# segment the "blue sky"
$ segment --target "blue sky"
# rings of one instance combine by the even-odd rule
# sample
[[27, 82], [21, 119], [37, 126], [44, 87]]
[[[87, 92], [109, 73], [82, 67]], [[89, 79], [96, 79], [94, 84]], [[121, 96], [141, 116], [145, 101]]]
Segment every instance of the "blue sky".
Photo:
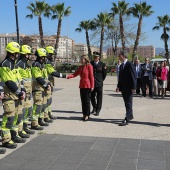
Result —
[[[68, 17], [63, 20], [62, 29], [61, 35], [63, 36], [67, 35], [75, 41], [75, 43], [86, 43], [85, 36], [84, 32], [81, 33], [75, 32], [75, 28], [77, 28], [81, 20], [94, 19], [100, 12], [109, 12], [112, 6], [112, 2], [118, 2], [111, 0], [65, 0], [61, 1], [51, 0], [47, 0], [45, 1], [51, 5], [63, 2], [65, 2], [66, 7], [71, 5], [72, 14]], [[162, 16], [166, 14], [170, 15], [170, 0], [147, 0], [148, 4], [153, 6], [152, 10], [155, 12], [148, 18], [143, 18], [143, 31], [145, 34], [146, 39], [139, 44], [142, 45], [152, 45], [155, 47], [160, 47], [164, 48], [164, 44], [160, 37], [162, 33], [162, 30], [158, 31], [152, 31], [152, 29], [155, 25], [157, 21], [157, 16]], [[16, 32], [15, 14], [14, 5], [14, 0], [1, 0], [0, 11], [0, 21], [1, 19], [0, 33], [11, 33]], [[26, 9], [30, 2], [36, 2], [33, 0], [18, 0], [18, 9], [19, 21], [20, 33], [27, 34], [38, 34], [38, 20], [36, 17], [32, 19], [26, 19], [25, 16], [31, 12]], [[57, 20], [54, 20], [43, 18], [43, 26], [44, 34], [49, 35], [56, 33], [57, 29]], [[134, 2], [137, 3], [141, 0], [126, 0], [126, 2], [130, 3], [130, 6], [132, 6]], [[139, 21], [136, 19], [132, 19], [134, 23]]]

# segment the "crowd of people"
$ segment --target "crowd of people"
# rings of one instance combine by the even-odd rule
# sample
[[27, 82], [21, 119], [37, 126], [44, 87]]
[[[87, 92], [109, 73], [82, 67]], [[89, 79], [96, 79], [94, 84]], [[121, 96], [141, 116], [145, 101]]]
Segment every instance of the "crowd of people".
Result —
[[[137, 96], [146, 97], [146, 94], [149, 93], [149, 97], [154, 98], [154, 97], [159, 98], [164, 98], [166, 94], [166, 90], [168, 82], [168, 80], [169, 66], [167, 66], [167, 62], [166, 60], [161, 62], [160, 65], [158, 62], [154, 62], [154, 65], [151, 64], [149, 60], [149, 58], [145, 58], [145, 62], [144, 63], [140, 63], [140, 60], [136, 59], [133, 64], [134, 64], [135, 69], [137, 78], [136, 94]], [[119, 80], [119, 76], [121, 61], [119, 60], [116, 66], [117, 79], [118, 78]]]
[[[20, 46], [17, 42], [11, 42], [7, 44], [6, 49], [7, 54], [4, 60], [0, 64], [0, 77], [1, 81], [0, 92], [0, 99], [2, 100], [3, 108], [4, 112], [2, 116], [1, 134], [2, 140], [2, 144], [3, 148], [0, 148], [0, 153], [2, 154], [6, 152], [6, 148], [13, 149], [17, 147], [17, 143], [25, 143], [27, 138], [29, 138], [31, 134], [35, 134], [35, 130], [43, 130], [44, 126], [48, 126], [56, 117], [53, 116], [51, 110], [52, 97], [54, 82], [54, 77], [62, 78], [66, 78], [66, 74], [58, 73], [54, 68], [52, 64], [53, 56], [55, 54], [55, 50], [52, 46], [48, 46], [45, 48], [38, 48], [34, 53], [29, 45], [24, 45]], [[29, 63], [30, 55], [36, 55], [36, 60], [30, 65]], [[28, 126], [29, 119], [31, 119], [31, 127]]]

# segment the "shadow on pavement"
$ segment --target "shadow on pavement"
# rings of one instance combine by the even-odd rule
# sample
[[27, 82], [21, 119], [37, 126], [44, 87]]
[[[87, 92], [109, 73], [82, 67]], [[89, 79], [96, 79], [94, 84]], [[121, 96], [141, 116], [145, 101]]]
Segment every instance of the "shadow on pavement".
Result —
[[122, 97], [122, 94], [120, 93], [116, 94], [103, 94], [106, 95], [116, 97]]
[[59, 113], [57, 112], [62, 113], [78, 113], [79, 114], [83, 112], [70, 111], [60, 110], [52, 110], [52, 112], [56, 112]]
[[[88, 121], [95, 122], [101, 122], [110, 123], [117, 124], [117, 125], [123, 121], [123, 119], [103, 119], [91, 117], [90, 118]], [[165, 126], [170, 127], [170, 124], [164, 124], [149, 122], [134, 121], [130, 121], [129, 125], [130, 124], [134, 124], [145, 125], [157, 127]], [[77, 117], [72, 116], [68, 117], [57, 117], [57, 119], [70, 120], [78, 120], [82, 121], [81, 117]]]

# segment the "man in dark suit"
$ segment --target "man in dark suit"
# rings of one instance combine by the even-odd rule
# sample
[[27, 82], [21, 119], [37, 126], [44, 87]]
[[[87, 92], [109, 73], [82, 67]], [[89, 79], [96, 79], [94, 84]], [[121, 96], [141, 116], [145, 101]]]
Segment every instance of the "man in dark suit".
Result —
[[107, 72], [106, 70], [106, 66], [105, 63], [101, 62], [100, 59], [100, 53], [96, 52], [93, 52], [94, 60], [95, 61], [91, 61], [91, 65], [93, 66], [94, 76], [94, 89], [91, 93], [91, 101], [93, 108], [92, 112], [90, 113], [94, 113], [95, 116], [98, 116], [102, 106], [103, 89], [103, 81], [105, 80]]
[[153, 67], [151, 63], [149, 63], [149, 58], [145, 58], [145, 63], [141, 65], [141, 70], [142, 70], [141, 74], [142, 90], [142, 96], [145, 97], [146, 95], [146, 88], [147, 84], [149, 88], [149, 96], [152, 98], [153, 97], [152, 92], [152, 86], [153, 76], [152, 71], [153, 73]]
[[136, 59], [134, 64], [136, 72], [137, 78], [137, 82], [136, 95], [140, 95], [141, 81], [141, 65], [139, 60], [137, 59]]
[[128, 124], [133, 118], [132, 101], [134, 91], [135, 93], [137, 78], [135, 68], [133, 64], [127, 60], [127, 56], [123, 53], [125, 52], [120, 52], [119, 56], [119, 60], [123, 61], [120, 67], [119, 79], [118, 84], [116, 89], [116, 93], [117, 92], [121, 91], [124, 101], [126, 109], [126, 116], [124, 120], [118, 125], [120, 126], [124, 126], [128, 125]]

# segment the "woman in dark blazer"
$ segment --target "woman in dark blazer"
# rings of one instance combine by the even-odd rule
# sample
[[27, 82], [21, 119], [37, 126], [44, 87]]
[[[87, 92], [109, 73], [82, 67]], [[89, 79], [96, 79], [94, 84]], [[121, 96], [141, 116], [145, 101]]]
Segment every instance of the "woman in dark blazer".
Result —
[[73, 78], [79, 75], [80, 77], [80, 84], [79, 82], [80, 93], [82, 108], [83, 116], [82, 120], [85, 121], [87, 121], [89, 119], [90, 113], [90, 102], [91, 92], [94, 88], [94, 81], [93, 68], [88, 57], [86, 55], [82, 55], [81, 58], [81, 64], [82, 64], [77, 70], [74, 74], [71, 74], [67, 76], [67, 79]]

